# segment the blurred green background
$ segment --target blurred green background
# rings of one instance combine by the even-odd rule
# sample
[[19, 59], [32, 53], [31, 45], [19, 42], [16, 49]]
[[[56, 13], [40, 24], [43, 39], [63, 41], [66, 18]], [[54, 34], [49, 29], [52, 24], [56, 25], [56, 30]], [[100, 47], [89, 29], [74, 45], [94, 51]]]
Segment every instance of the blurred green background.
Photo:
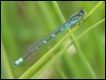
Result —
[[[50, 42], [46, 45], [41, 48], [37, 53], [37, 55], [34, 55], [30, 57], [26, 60], [21, 65], [17, 66], [14, 65], [14, 61], [25, 54], [24, 52], [26, 49], [25, 47], [34, 41], [37, 41], [46, 37], [57, 28], [62, 24], [63, 24], [62, 17], [63, 16], [66, 20], [68, 20], [70, 16], [76, 13], [81, 9], [83, 9], [88, 13], [98, 4], [101, 2], [97, 1], [60, 1], [56, 2], [42, 1], [2, 1], [1, 4], [1, 71], [1, 78], [3, 79], [14, 78], [18, 78], [28, 71], [37, 61], [41, 59], [42, 56], [47, 55], [45, 54], [53, 48], [62, 38], [64, 36], [69, 33], [60, 35], [55, 39]], [[62, 54], [58, 52], [63, 49], [64, 46], [70, 43], [70, 39], [65, 39], [63, 43], [57, 48], [52, 52], [50, 53], [51, 57], [48, 56], [48, 58], [42, 65], [37, 65], [39, 66], [37, 70], [32, 72], [30, 70], [30, 76], [23, 78], [104, 78], [105, 76], [105, 25], [103, 21], [101, 24], [97, 25], [97, 27], [91, 30], [86, 34], [79, 39], [77, 40], [77, 44], [79, 44], [79, 48], [77, 49], [74, 44], [70, 45], [68, 49], [66, 48], [62, 53], [64, 53], [53, 62], [49, 62], [52, 64], [44, 68], [45, 64], [48, 64], [50, 59], [55, 59], [53, 55]], [[105, 4], [103, 1], [100, 6], [85, 20], [81, 22], [80, 27], [79, 29], [78, 29], [74, 32], [73, 33], [75, 37], [78, 36], [88, 28], [94, 24], [101, 20], [105, 17]], [[84, 54], [84, 59], [80, 58], [82, 57], [76, 56], [80, 53]], [[61, 17], [58, 10], [55, 10], [59, 8], [62, 14], [63, 15]], [[86, 60], [90, 64], [86, 68]], [[88, 67], [92, 68], [90, 72]], [[56, 5], [58, 3], [58, 7]]]

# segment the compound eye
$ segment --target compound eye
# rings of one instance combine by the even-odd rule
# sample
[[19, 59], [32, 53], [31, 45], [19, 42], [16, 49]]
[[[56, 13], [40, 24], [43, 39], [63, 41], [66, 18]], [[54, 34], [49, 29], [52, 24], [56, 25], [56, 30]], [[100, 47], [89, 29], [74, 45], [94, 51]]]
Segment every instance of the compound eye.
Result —
[[83, 14], [85, 13], [80, 13], [81, 16], [85, 15]]
[[82, 17], [85, 13], [83, 9], [81, 9], [79, 13]]

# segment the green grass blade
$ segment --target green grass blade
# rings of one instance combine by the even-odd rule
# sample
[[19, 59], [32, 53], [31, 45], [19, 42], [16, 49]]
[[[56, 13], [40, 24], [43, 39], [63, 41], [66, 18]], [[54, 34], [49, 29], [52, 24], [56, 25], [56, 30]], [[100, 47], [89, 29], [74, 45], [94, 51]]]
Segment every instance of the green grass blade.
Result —
[[[4, 74], [1, 73], [4, 77], [2, 78], [7, 79], [13, 79], [12, 69], [11, 69], [8, 58], [7, 57], [6, 52], [4, 48], [3, 43], [1, 43], [2, 54], [1, 55], [1, 62], [3, 70], [3, 72]], [[2, 77], [2, 76], [1, 75], [1, 77]], [[5, 76], [6, 76], [7, 77], [5, 77]]]
[[[83, 55], [83, 54], [79, 46], [78, 45], [77, 41], [75, 41], [76, 45], [77, 46], [79, 53], [82, 53], [79, 55], [79, 57], [82, 57], [82, 61], [86, 61], [86, 62], [83, 63], [85, 64], [86, 67], [88, 67], [88, 72], [90, 71], [90, 73], [91, 73], [92, 77], [96, 78], [96, 76], [89, 63], [88, 63], [88, 65], [85, 64], [87, 61]], [[65, 20], [60, 10], [58, 10], [59, 12], [58, 12], [58, 15], [61, 15], [62, 16], [63, 23]], [[89, 15], [93, 13], [94, 10], [95, 9], [97, 8], [97, 5], [96, 8], [93, 9], [92, 13], [90, 12], [90, 14]], [[73, 36], [73, 34], [71, 34], [72, 35], [72, 39], [75, 39], [75, 37]], [[57, 9], [59, 9], [59, 6], [56, 4]], [[56, 3], [56, 2], [55, 2]], [[88, 15], [87, 16], [88, 16]], [[83, 56], [83, 57], [82, 56]], [[84, 59], [84, 60], [83, 60]]]
[[88, 74], [93, 78], [97, 78], [96, 75], [89, 62], [84, 55], [84, 54], [81, 49], [76, 38], [72, 35], [71, 36], [73, 40], [73, 44], [74, 43], [76, 47], [78, 52], [78, 56], [79, 56], [84, 67], [85, 65], [86, 69], [86, 73], [90, 73]]
[[56, 1], [53, 1], [52, 3], [55, 10], [61, 22], [65, 22], [65, 18], [64, 18], [62, 13]]
[[86, 18], [86, 19], [90, 16], [98, 9], [100, 5], [104, 3], [104, 1], [99, 1], [101, 2], [97, 2], [99, 3], [92, 9], [91, 10], [87, 15], [85, 18]]
[[[35, 74], [35, 72], [39, 66], [40, 65], [43, 63], [44, 63], [45, 59], [49, 56], [50, 56], [50, 53], [56, 49], [63, 40], [67, 38], [70, 34], [70, 33], [67, 34], [66, 35], [63, 39], [62, 37], [62, 40], [58, 41], [60, 42], [58, 43], [47, 53], [36, 63], [27, 71], [19, 78], [26, 78], [30, 77], [34, 72]], [[90, 15], [91, 15], [91, 14], [90, 13]]]
[[87, 33], [100, 24], [105, 21], [105, 17], [104, 19], [102, 19], [94, 24], [90, 27], [88, 28], [80, 34], [78, 35], [78, 39], [85, 35]]
[[[44, 69], [51, 66], [49, 65], [51, 65], [60, 57], [62, 56], [60, 55], [63, 55], [66, 49], [67, 50], [72, 44], [73, 43], [69, 44], [68, 44], [66, 48], [64, 48], [60, 51], [56, 54], [58, 55], [52, 56], [54, 57], [50, 60], [44, 65], [43, 66], [37, 73], [34, 73], [36, 74], [32, 77], [37, 78], [35, 77], [39, 78], [36, 76], [39, 76], [42, 72], [42, 71], [46, 70]], [[90, 27], [88, 28], [77, 37], [77, 39], [79, 39], [86, 35], [87, 33], [99, 25], [106, 20], [104, 19], [101, 20], [97, 22], [95, 23], [97, 24], [94, 24]], [[71, 67], [73, 66], [74, 71], [76, 76], [80, 76], [75, 73], [77, 73], [77, 69], [76, 72], [73, 65], [73, 63]], [[70, 63], [72, 63], [71, 61]]]

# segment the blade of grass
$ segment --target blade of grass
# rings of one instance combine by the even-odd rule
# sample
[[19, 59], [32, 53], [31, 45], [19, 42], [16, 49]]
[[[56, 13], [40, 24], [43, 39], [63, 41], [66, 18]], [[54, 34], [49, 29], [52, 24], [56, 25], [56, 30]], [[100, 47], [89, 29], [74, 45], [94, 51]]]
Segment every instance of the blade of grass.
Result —
[[[35, 73], [33, 77], [35, 77], [35, 78], [38, 76], [42, 73], [42, 71], [44, 71], [46, 67], [47, 68], [47, 67], [50, 67], [50, 65], [52, 65], [60, 56], [64, 54], [65, 50], [67, 50], [73, 44], [71, 43], [67, 45], [66, 48], [61, 49], [57, 54], [57, 55], [53, 56], [53, 58], [48, 61], [47, 64], [44, 65], [38, 72]], [[97, 22], [96, 22], [96, 24], [94, 24], [91, 27], [88, 27], [86, 30], [84, 30], [84, 32], [81, 33], [77, 38], [77, 39], [79, 39], [86, 35], [87, 33], [99, 25], [106, 20], [105, 19], [103, 19]], [[71, 67], [72, 67], [72, 70], [75, 71], [75, 74], [78, 76], [79, 75], [79, 73], [77, 73], [77, 70], [75, 69], [75, 66], [73, 66], [74, 62]], [[72, 62], [69, 62], [72, 63]], [[73, 66], [73, 67], [72, 67]], [[74, 69], [74, 70], [73, 69]], [[77, 73], [77, 74], [76, 74]], [[78, 74], [78, 75], [77, 74]]]
[[[40, 59], [37, 63], [34, 64], [27, 72], [24, 73], [24, 75], [21, 76], [20, 78], [21, 79], [21, 78], [27, 78], [31, 76], [31, 74], [35, 73], [36, 70], [39, 64], [38, 64], [40, 62], [40, 60], [43, 61], [43, 58], [44, 58], [49, 55], [49, 53], [51, 53], [52, 51], [50, 52], [49, 50], [47, 55], [47, 53], [45, 54], [46, 56], [43, 56], [43, 58]], [[44, 65], [42, 69], [41, 68], [40, 71], [35, 74], [35, 77], [36, 77], [41, 74], [40, 74], [44, 70], [45, 67], [47, 67], [48, 65], [50, 65], [58, 59], [58, 57], [60, 57], [63, 54], [64, 49], [61, 50], [55, 57], [53, 57], [53, 59], [50, 60], [45, 66]], [[95, 28], [98, 25], [101, 23], [105, 20], [103, 19], [97, 22], [97, 23], [88, 28], [88, 29], [84, 30], [84, 32], [81, 33], [79, 36], [79, 37], [77, 37], [77, 39], [80, 39], [82, 36], [84, 36], [85, 34], [88, 33], [91, 29]], [[71, 45], [69, 44], [68, 48]], [[54, 48], [52, 48], [53, 50]], [[66, 48], [66, 49], [68, 49]], [[31, 72], [31, 71], [33, 71]], [[32, 72], [34, 72], [32, 73]], [[68, 33], [69, 34], [69, 33]], [[41, 59], [42, 59], [42, 60]], [[27, 75], [28, 75], [28, 76]], [[26, 77], [27, 76], [27, 77]]]
[[[78, 44], [77, 41], [74, 41], [75, 44], [75, 43], [79, 53], [81, 53], [79, 54], [79, 57], [81, 57], [82, 61], [86, 61], [84, 63], [87, 68], [89, 68], [87, 70], [88, 72], [91, 73], [91, 76], [93, 77], [96, 78], [96, 76], [92, 68], [91, 68], [91, 66], [87, 60], [86, 59], [83, 55], [82, 51], [81, 50]], [[56, 8], [56, 11], [59, 11], [58, 13], [58, 15], [61, 15], [62, 16], [62, 22], [65, 22], [65, 18], [63, 17], [62, 12], [60, 11], [58, 4], [56, 4], [56, 6], [57, 8]], [[73, 40], [74, 39], [75, 40], [75, 37], [73, 36], [73, 34], [71, 34]], [[95, 10], [96, 8], [93, 8], [93, 11]], [[87, 62], [88, 64], [85, 64]], [[89, 12], [91, 14], [91, 12]], [[56, 3], [56, 2], [54, 4]], [[96, 6], [97, 7], [97, 6]], [[93, 13], [93, 12], [92, 12]], [[88, 16], [88, 15], [87, 16]]]
[[97, 22], [93, 25], [82, 32], [78, 37], [78, 39], [85, 35], [85, 34], [94, 28], [98, 25], [105, 21], [105, 17], [104, 19], [101, 19], [101, 20]]
[[[29, 78], [27, 77], [31, 76], [31, 73], [32, 75], [35, 71], [33, 70], [36, 70], [38, 66], [38, 63], [40, 66], [42, 62], [45, 62], [43, 61], [46, 57], [47, 56], [51, 53], [49, 52], [52, 52], [60, 43], [60, 41], [61, 43], [64, 39], [65, 38], [67, 38], [68, 37], [70, 33], [66, 34], [67, 35], [63, 38], [61, 39], [63, 40], [59, 41], [59, 43], [58, 43], [47, 53], [37, 62], [27, 71], [19, 78]], [[37, 66], [37, 67], [36, 68], [36, 66]]]
[[97, 2], [99, 3], [92, 9], [91, 10], [87, 15], [88, 16], [85, 16], [86, 19], [96, 11], [97, 9], [104, 1], [99, 1], [101, 2]]
[[5, 77], [6, 75], [6, 79], [13, 79], [13, 77], [12, 70], [8, 61], [9, 61], [7, 57], [6, 52], [4, 48], [2, 41], [1, 44], [1, 51], [2, 49], [1, 59], [2, 63], [1, 61], [4, 71], [5, 76], [4, 74]]
[[[58, 10], [59, 8], [57, 8], [57, 12], [58, 14], [61, 14], [61, 11], [58, 12]], [[56, 6], [58, 6], [56, 2], [53, 2], [54, 5], [55, 5], [55, 3], [56, 3]], [[92, 72], [93, 76], [95, 76], [95, 74]], [[61, 20], [64, 20], [64, 18], [62, 17]], [[56, 8], [56, 7], [55, 7]]]
[[18, 78], [27, 78], [31, 76], [31, 74], [32, 74], [37, 70], [39, 66], [43, 64], [48, 58], [51, 54], [52, 56], [51, 52], [52, 52], [56, 49], [58, 48], [56, 47], [60, 47], [59, 46], [70, 34], [78, 28], [79, 27], [76, 27], [66, 35], [54, 46], [43, 56], [33, 65], [31, 65], [33, 66], [29, 69], [20, 77]]
[[[11, 68], [12, 66], [11, 71], [12, 72], [14, 73], [13, 75], [15, 75], [14, 71], [14, 69], [12, 65], [13, 61], [13, 59], [17, 54], [19, 52], [19, 48], [17, 42], [16, 44], [15, 33], [13, 32], [14, 30], [12, 26], [14, 26], [12, 24], [12, 20], [13, 22], [16, 20], [16, 18], [17, 17], [13, 14], [17, 12], [14, 10], [16, 10], [16, 8], [14, 4], [14, 2], [8, 4], [8, 2], [2, 2], [1, 8], [2, 6], [1, 10], [2, 10], [1, 16], [2, 14], [1, 22], [2, 20], [2, 32], [1, 30], [2, 34], [3, 46], [5, 46], [5, 52], [7, 51], [8, 53], [9, 54], [5, 53], [7, 57], [8, 57], [9, 60], [8, 61]], [[10, 20], [11, 14], [12, 16], [12, 18]], [[4, 63], [6, 62], [2, 63], [2, 65], [6, 64]], [[9, 10], [10, 8], [11, 6], [11, 10]], [[5, 71], [7, 67], [8, 66], [6, 66]], [[16, 12], [13, 12], [11, 11], [15, 11]], [[13, 18], [14, 18], [14, 20], [14, 21], [13, 20]], [[14, 54], [15, 52], [15, 56]], [[15, 16], [15, 17], [14, 17], [13, 16]], [[4, 69], [4, 66], [3, 67]]]
[[[65, 19], [61, 11], [57, 2], [55, 1], [52, 2], [52, 3], [56, 11], [59, 18], [61, 22], [65, 22]], [[75, 70], [72, 72], [76, 72], [76, 73], [78, 72], [74, 69], [76, 68], [72, 68]], [[74, 67], [72, 64], [70, 67]], [[70, 38], [70, 40], [71, 40], [71, 39]], [[63, 53], [63, 52], [62, 51], [62, 53]], [[58, 56], [58, 55], [57, 54], [57, 56]], [[70, 71], [71, 73], [71, 70]]]
[[82, 78], [80, 77], [84, 75], [81, 75], [81, 73], [78, 68], [80, 67], [77, 67], [73, 58], [72, 55], [67, 54], [67, 51], [66, 50], [71, 46], [72, 46], [73, 43], [72, 43], [68, 45], [70, 46], [69, 47], [65, 49], [63, 54], [66, 53], [66, 54], [61, 56], [63, 56], [62, 59], [65, 66], [66, 64], [66, 68], [69, 72], [68, 73], [66, 72], [68, 75], [69, 73], [68, 78]]
[[50, 5], [50, 2], [49, 2], [41, 1], [43, 2], [38, 2], [38, 6], [39, 6], [42, 12], [45, 19], [46, 20], [49, 27], [47, 27], [51, 30], [54, 26], [57, 26], [55, 25], [54, 16], [52, 16], [52, 13], [54, 12], [50, 12], [51, 8], [53, 10]]
[[[53, 57], [51, 60], [48, 61], [47, 64], [44, 65], [37, 73], [35, 73], [34, 77], [36, 77], [42, 73], [43, 70], [45, 70], [45, 68], [49, 67], [51, 65], [59, 58], [60, 56], [63, 55], [64, 52], [65, 52], [66, 49], [68, 49], [72, 45], [72, 43], [67, 45], [67, 47], [62, 49], [61, 51], [58, 52], [58, 54], [54, 56]], [[76, 38], [79, 39], [81, 38], [85, 35], [90, 31], [100, 24], [99, 25], [106, 20], [105, 19], [100, 20], [100, 21], [96, 22], [96, 24], [94, 24], [91, 27], [88, 27], [85, 31], [80, 34], [78, 37]], [[78, 73], [78, 71], [75, 71], [76, 70], [75, 66], [73, 66], [74, 64], [71, 67], [73, 66], [73, 68], [75, 72], [74, 73]], [[72, 62], [70, 62], [71, 64]], [[78, 75], [77, 76], [78, 76]]]
[[91, 66], [91, 65], [84, 55], [84, 54], [81, 49], [77, 40], [72, 34], [71, 36], [73, 40], [73, 44], [74, 43], [77, 49], [78, 53], [77, 55], [79, 56], [84, 67], [86, 67], [86, 73], [90, 73], [88, 74], [93, 78], [97, 78], [95, 73]]
[[60, 75], [62, 79], [67, 79], [68, 78], [64, 72], [63, 72], [62, 68], [57, 65], [56, 64], [56, 69]]
[[61, 22], [65, 22], [65, 18], [64, 18], [62, 13], [61, 12], [60, 7], [59, 9], [58, 5], [56, 1], [52, 1], [53, 6]]
[[64, 47], [58, 54], [53, 56], [52, 59], [49, 60], [37, 73], [35, 73], [34, 77], [36, 77], [41, 74], [43, 70], [53, 64], [53, 63], [57, 58], [58, 60], [58, 56], [61, 56], [62, 52], [66, 49]]
[[[90, 70], [92, 74], [93, 77], [96, 78], [96, 75], [91, 67], [89, 63], [84, 56], [84, 55], [80, 55], [82, 54], [83, 54], [81, 50], [77, 41], [75, 41], [75, 42], [77, 49], [77, 51], [78, 49], [81, 54], [78, 56], [82, 57], [84, 57], [80, 59], [86, 59], [81, 61], [85, 61], [86, 64], [88, 62], [87, 66], [88, 65], [87, 67], [89, 67], [88, 70], [89, 68], [88, 72]], [[87, 15], [85, 18], [87, 19], [100, 5], [104, 2], [99, 2]], [[75, 40], [76, 38], [72, 35], [73, 38], [71, 38]], [[89, 27], [89, 29], [90, 29], [90, 28]], [[86, 63], [86, 61], [87, 61], [87, 62]]]

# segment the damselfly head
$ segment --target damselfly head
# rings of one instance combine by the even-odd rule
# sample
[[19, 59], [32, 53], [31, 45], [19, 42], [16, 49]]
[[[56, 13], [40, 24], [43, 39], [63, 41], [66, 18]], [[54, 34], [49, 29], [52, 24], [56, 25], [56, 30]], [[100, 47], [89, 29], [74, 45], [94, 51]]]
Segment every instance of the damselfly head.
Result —
[[82, 18], [85, 14], [85, 12], [82, 8], [78, 13], [72, 16], [70, 16], [70, 21], [78, 20], [81, 19], [81, 16]]
[[86, 13], [85, 12], [82, 8], [79, 12], [79, 15], [82, 16]]

